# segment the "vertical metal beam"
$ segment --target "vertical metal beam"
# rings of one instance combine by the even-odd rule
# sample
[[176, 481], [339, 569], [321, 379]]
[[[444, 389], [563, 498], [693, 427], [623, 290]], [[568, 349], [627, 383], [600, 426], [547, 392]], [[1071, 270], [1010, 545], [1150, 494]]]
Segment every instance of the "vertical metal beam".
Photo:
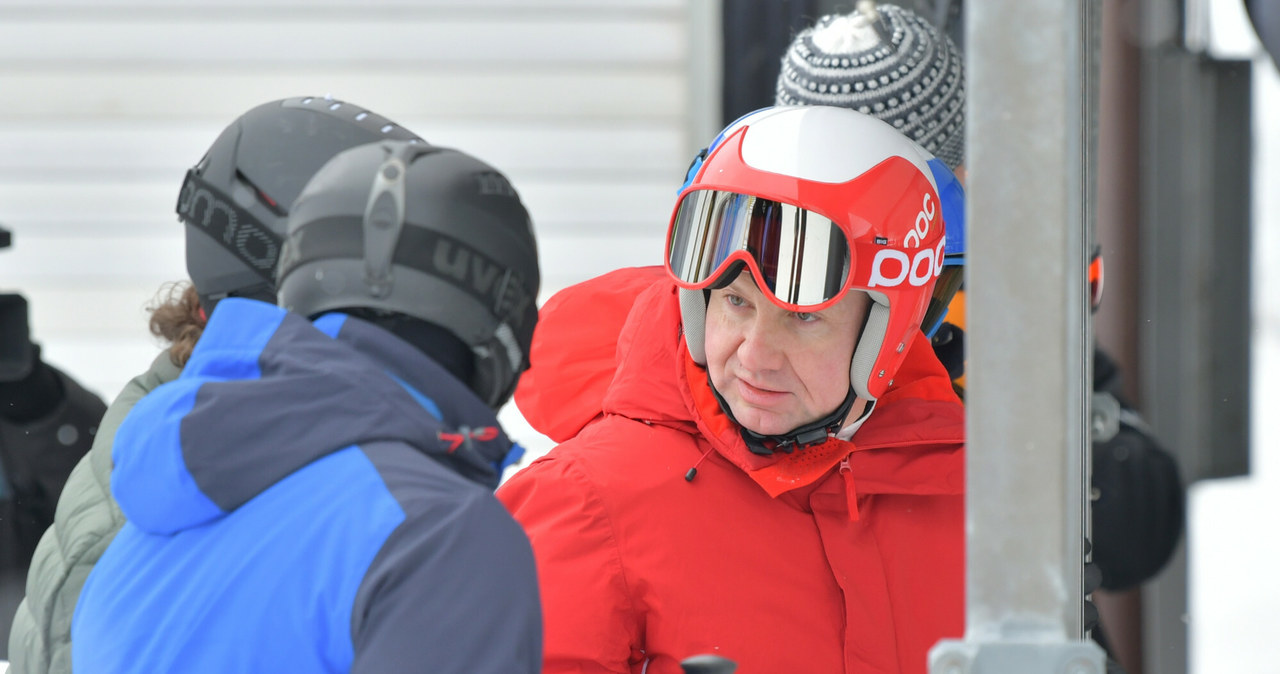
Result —
[[1104, 656], [1096, 644], [1082, 640], [1082, 577], [1086, 490], [1091, 338], [1085, 273], [1092, 232], [1092, 172], [1096, 101], [1093, 92], [1100, 15], [1096, 0], [988, 0], [967, 4], [965, 18], [968, 67], [968, 221], [981, 224], [968, 230], [966, 278], [968, 301], [968, 502], [967, 630], [964, 641], [943, 641], [930, 654], [933, 674], [1004, 672], [1102, 673]]
[[973, 223], [968, 248], [967, 285], [970, 339], [969, 410], [970, 632], [990, 630], [995, 634], [1036, 633], [1063, 639], [1080, 637], [1082, 458], [1087, 437], [1085, 420], [1088, 329], [1083, 274], [1088, 236], [1085, 215], [1083, 88], [1084, 64], [1080, 3], [1057, 0], [1002, 0], [969, 5], [970, 84], [969, 201]]
[[[1188, 484], [1199, 479], [1247, 474], [1249, 470], [1250, 323], [1251, 65], [1248, 61], [1222, 61], [1187, 52], [1174, 44], [1147, 49], [1143, 65], [1142, 155], [1143, 159], [1141, 353], [1148, 361], [1141, 371], [1143, 411], [1155, 434], [1175, 454]], [[1187, 559], [1184, 545], [1144, 593], [1144, 659], [1147, 671], [1174, 674], [1187, 671]]]
[[1248, 423], [1250, 296], [1248, 269], [1250, 260], [1251, 62], [1212, 59], [1177, 49], [1156, 49], [1145, 54], [1142, 152], [1147, 164], [1143, 167], [1142, 352], [1152, 359], [1143, 372], [1144, 414], [1160, 438], [1171, 446], [1189, 481], [1249, 474]]

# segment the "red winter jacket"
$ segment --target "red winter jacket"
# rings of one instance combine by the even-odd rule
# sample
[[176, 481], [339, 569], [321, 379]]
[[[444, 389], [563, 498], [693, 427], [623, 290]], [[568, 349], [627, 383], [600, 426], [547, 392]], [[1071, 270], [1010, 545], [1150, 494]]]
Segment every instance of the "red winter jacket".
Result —
[[659, 268], [621, 270], [565, 290], [543, 307], [533, 349], [533, 368], [515, 398], [532, 425], [563, 443], [509, 480], [497, 493], [530, 535], [538, 565], [545, 623], [545, 672], [680, 672], [679, 660], [698, 654], [716, 654], [738, 662], [740, 674], [779, 672], [927, 672], [927, 651], [940, 639], [964, 636], [963, 410], [924, 336], [914, 343], [897, 381], [850, 443], [837, 440], [791, 454], [763, 457], [750, 453], [734, 426], [715, 403], [703, 369], [691, 362], [681, 336], [677, 295]]

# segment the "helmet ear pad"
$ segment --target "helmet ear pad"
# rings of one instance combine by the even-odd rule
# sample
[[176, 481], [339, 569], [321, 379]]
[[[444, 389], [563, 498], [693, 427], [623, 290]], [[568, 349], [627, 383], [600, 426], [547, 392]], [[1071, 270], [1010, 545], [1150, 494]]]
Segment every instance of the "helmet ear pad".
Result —
[[709, 295], [709, 291], [678, 288], [678, 293], [682, 322], [682, 330], [689, 353], [694, 362], [705, 367], [707, 363], [705, 348], [705, 334], [706, 312]]
[[[890, 315], [887, 297], [880, 292], [856, 290], [852, 292], [866, 292], [872, 299], [867, 318], [853, 353], [850, 368], [850, 382], [855, 393], [865, 400], [874, 401], [878, 398], [868, 391], [871, 380], [885, 376], [872, 371], [886, 336]], [[710, 290], [690, 290], [678, 288], [678, 296], [682, 320], [682, 330], [689, 353], [695, 363], [705, 367], [707, 363], [705, 344], [706, 311]]]
[[528, 367], [528, 359], [524, 354], [513, 331], [507, 323], [500, 323], [487, 342], [471, 347], [475, 358], [475, 371], [469, 387], [495, 411], [509, 401], [517, 386], [520, 374]]
[[859, 397], [871, 401], [877, 400], [877, 396], [870, 392], [871, 382], [882, 378], [888, 373], [882, 372], [874, 372], [874, 366], [884, 344], [890, 320], [890, 311], [887, 297], [875, 291], [864, 291], [872, 298], [867, 317], [855, 348], [850, 368], [850, 381], [855, 392]]

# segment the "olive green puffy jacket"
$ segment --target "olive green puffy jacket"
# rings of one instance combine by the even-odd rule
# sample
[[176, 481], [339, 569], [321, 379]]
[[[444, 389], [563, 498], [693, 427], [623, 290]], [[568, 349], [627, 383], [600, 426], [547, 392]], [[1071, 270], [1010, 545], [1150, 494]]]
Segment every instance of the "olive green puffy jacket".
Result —
[[69, 674], [71, 670], [71, 623], [78, 596], [91, 570], [125, 521], [110, 492], [110, 477], [114, 436], [120, 424], [136, 402], [153, 389], [177, 378], [181, 370], [172, 363], [167, 350], [158, 355], [148, 371], [132, 379], [109, 406], [90, 450], [72, 470], [58, 503], [54, 522], [39, 541], [28, 573], [26, 595], [15, 616], [9, 640], [10, 674]]

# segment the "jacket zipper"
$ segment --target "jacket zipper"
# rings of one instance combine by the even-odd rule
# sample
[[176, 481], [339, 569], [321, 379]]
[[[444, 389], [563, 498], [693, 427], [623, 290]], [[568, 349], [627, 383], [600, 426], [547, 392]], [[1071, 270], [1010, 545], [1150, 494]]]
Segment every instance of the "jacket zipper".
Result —
[[849, 458], [847, 455], [839, 464], [839, 471], [841, 474], [844, 482], [848, 506], [850, 517], [850, 521], [859, 521], [859, 513], [857, 503], [857, 496]]

